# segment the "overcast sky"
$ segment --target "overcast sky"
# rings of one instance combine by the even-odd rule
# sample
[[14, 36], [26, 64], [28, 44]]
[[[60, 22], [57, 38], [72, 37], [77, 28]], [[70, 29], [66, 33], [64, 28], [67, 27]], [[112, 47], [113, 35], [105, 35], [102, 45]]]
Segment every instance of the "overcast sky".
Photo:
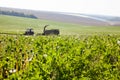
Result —
[[19, 8], [30, 9], [37, 10], [52, 11], [66, 12], [81, 13], [97, 14], [107, 15], [120, 16], [120, 0], [0, 0], [0, 7], [8, 7]]

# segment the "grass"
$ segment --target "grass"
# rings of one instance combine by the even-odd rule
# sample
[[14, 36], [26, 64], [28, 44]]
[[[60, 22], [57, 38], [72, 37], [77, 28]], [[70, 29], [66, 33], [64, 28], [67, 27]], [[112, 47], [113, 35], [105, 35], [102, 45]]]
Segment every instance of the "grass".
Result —
[[46, 29], [60, 29], [60, 34], [65, 35], [70, 35], [81, 34], [85, 34], [100, 33], [114, 33], [119, 34], [120, 32], [120, 27], [108, 26], [109, 27], [103, 26], [88, 26], [76, 24], [68, 23], [59, 22], [46, 20], [34, 19], [28, 18], [18, 17], [12, 16], [0, 15], [0, 32], [11, 32], [18, 33], [22, 33], [28, 28], [33, 28], [36, 34], [37, 33], [42, 33], [44, 25], [49, 24], [50, 26]]

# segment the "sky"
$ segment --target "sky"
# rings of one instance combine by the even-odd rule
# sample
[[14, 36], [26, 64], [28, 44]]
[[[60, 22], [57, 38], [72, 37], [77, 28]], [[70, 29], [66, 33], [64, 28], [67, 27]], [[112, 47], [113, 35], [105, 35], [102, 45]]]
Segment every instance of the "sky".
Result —
[[37, 10], [50, 11], [65, 12], [78, 13], [93, 14], [105, 15], [114, 16], [120, 16], [120, 0], [0, 0], [0, 7], [10, 7], [15, 8], [28, 9]]

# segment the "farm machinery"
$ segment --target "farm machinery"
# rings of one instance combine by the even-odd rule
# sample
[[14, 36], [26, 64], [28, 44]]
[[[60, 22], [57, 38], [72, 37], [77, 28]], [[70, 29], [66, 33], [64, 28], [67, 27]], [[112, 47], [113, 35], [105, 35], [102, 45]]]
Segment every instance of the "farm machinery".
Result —
[[28, 29], [27, 29], [24, 34], [25, 35], [34, 35], [34, 32], [32, 28]]
[[[43, 31], [43, 33], [38, 33], [35, 35], [59, 35], [60, 33], [59, 29], [54, 29], [46, 30], [46, 27], [50, 25], [45, 25]], [[0, 33], [1, 34], [14, 35], [34, 35], [35, 34], [32, 28], [28, 28], [28, 30], [27, 28], [25, 32], [21, 34], [17, 33]]]

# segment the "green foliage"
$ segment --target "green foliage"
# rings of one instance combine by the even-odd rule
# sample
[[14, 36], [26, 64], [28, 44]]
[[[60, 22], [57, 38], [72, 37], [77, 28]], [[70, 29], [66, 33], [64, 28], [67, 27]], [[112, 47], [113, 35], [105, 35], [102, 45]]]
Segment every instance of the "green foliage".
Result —
[[[16, 36], [0, 35], [0, 79], [21, 80], [35, 80], [33, 79], [40, 80], [90, 80], [119, 80], [120, 78], [120, 46], [119, 39], [120, 35], [106, 35], [102, 34], [104, 35], [100, 35], [88, 36], [89, 35], [83, 36]], [[13, 69], [15, 69], [18, 71], [10, 73], [12, 72], [9, 71]], [[32, 58], [31, 60], [29, 59]]]

